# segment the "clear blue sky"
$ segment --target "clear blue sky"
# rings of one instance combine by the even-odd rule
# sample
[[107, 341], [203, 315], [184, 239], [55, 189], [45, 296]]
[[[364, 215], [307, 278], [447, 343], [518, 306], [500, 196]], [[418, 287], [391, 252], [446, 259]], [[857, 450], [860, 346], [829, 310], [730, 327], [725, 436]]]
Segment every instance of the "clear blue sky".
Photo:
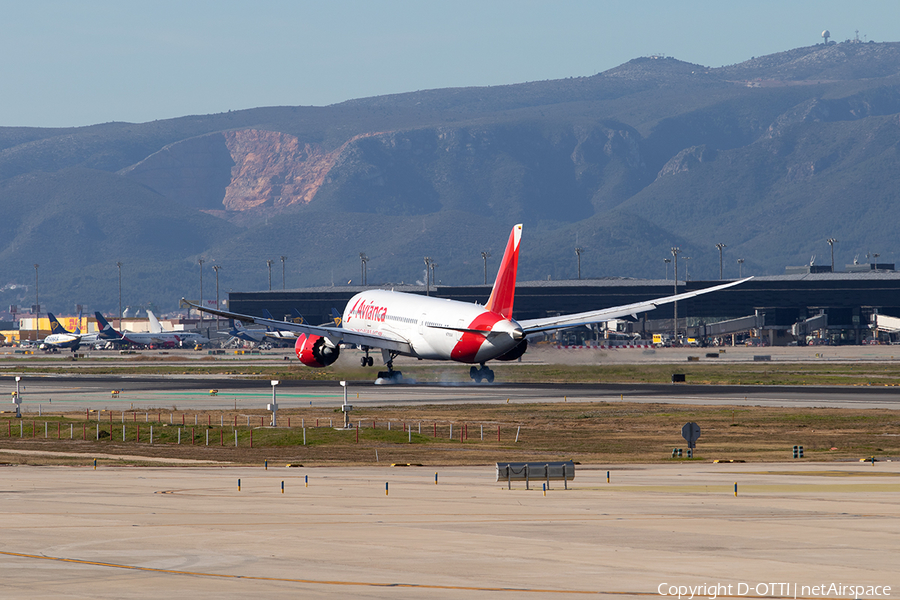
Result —
[[852, 2], [845, 0], [755, 0], [751, 2], [684, 0], [601, 0], [538, 2], [526, 0], [330, 0], [306, 1], [158, 0], [139, 2], [116, 0], [0, 0], [0, 126], [75, 126], [114, 121], [136, 122], [272, 105], [326, 105], [353, 98], [444, 87], [494, 85], [596, 74], [636, 57], [659, 54], [714, 67], [821, 41], [821, 30], [828, 28], [837, 42], [853, 37], [856, 29], [867, 41], [897, 41], [900, 3], [895, 0]]

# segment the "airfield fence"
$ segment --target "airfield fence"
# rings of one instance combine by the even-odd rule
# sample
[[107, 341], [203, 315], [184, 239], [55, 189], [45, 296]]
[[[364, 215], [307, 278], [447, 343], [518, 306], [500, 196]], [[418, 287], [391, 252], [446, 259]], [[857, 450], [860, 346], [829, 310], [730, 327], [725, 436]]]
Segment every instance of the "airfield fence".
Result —
[[506, 442], [518, 441], [521, 426], [492, 422], [408, 421], [393, 419], [355, 419], [349, 428], [337, 427], [343, 424], [343, 419], [320, 415], [316, 416], [279, 415], [277, 427], [271, 426], [271, 414], [250, 414], [229, 412], [117, 411], [87, 411], [83, 413], [25, 415], [21, 418], [4, 415], [0, 423], [0, 438], [30, 440], [49, 440], [81, 442], [194, 445], [243, 446], [253, 447], [255, 430], [256, 445], [306, 445], [338, 441], [359, 443], [361, 439], [410, 444], [439, 442], [458, 443], [503, 443], [503, 431], [508, 432]]

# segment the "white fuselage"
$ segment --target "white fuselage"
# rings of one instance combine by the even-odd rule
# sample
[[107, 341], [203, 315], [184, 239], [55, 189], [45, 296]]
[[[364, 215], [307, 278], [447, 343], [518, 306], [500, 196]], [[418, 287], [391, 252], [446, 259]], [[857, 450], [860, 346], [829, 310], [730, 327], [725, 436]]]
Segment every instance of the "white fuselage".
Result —
[[40, 349], [49, 349], [54, 348], [58, 349], [63, 348], [69, 348], [76, 349], [80, 346], [82, 337], [80, 334], [64, 333], [57, 333], [46, 336], [40, 345]]
[[208, 338], [196, 333], [188, 332], [163, 332], [159, 333], [137, 332], [122, 332], [122, 340], [128, 343], [140, 345], [181, 345], [201, 344], [209, 342]]
[[481, 363], [504, 355], [521, 342], [523, 336], [518, 324], [478, 305], [405, 293], [377, 290], [359, 293], [352, 298], [344, 309], [342, 327], [347, 330], [374, 335], [387, 339], [407, 342], [412, 348], [410, 355], [423, 359], [452, 360], [468, 363]]

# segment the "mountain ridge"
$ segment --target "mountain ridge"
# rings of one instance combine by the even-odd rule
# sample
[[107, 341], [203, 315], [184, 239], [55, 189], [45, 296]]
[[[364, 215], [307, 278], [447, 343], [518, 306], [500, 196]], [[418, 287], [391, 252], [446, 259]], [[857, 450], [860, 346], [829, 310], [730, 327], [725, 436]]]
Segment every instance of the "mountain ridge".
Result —
[[889, 263], [897, 252], [888, 224], [900, 216], [894, 184], [900, 135], [900, 43], [843, 43], [798, 48], [713, 69], [667, 57], [639, 57], [602, 73], [583, 77], [487, 87], [428, 90], [352, 100], [324, 107], [267, 107], [142, 123], [107, 123], [78, 128], [0, 128], [0, 210], [4, 215], [0, 302], [27, 305], [34, 263], [41, 263], [41, 297], [58, 312], [74, 302], [104, 309], [117, 306], [117, 288], [111, 274], [116, 260], [133, 269], [126, 304], [170, 307], [199, 280], [199, 260], [220, 264], [227, 289], [257, 289], [268, 285], [268, 260], [289, 256], [294, 287], [353, 281], [359, 271], [359, 252], [370, 255], [369, 283], [421, 280], [422, 256], [436, 258], [439, 277], [451, 284], [480, 283], [483, 269], [480, 252], [501, 243], [513, 222], [527, 223], [520, 278], [575, 277], [574, 246], [583, 246], [582, 273], [591, 276], [659, 276], [669, 248], [678, 244], [691, 257], [690, 272], [711, 279], [718, 276], [717, 242], [726, 243], [726, 275], [737, 276], [736, 257], [745, 258], [744, 273], [772, 274], [819, 251], [826, 237], [838, 237], [841, 260], [876, 251]]

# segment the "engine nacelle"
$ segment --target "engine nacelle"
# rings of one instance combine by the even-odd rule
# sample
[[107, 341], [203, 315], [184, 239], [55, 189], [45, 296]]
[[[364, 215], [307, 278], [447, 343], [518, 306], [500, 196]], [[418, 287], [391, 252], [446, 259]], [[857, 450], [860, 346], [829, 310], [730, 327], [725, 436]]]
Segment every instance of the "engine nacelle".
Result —
[[516, 360], [526, 353], [528, 344], [526, 339], [522, 339], [522, 341], [506, 353], [496, 358], [496, 360], [505, 361], [509, 361]]
[[340, 348], [331, 344], [326, 338], [314, 335], [300, 334], [295, 344], [295, 352], [300, 362], [309, 367], [318, 368], [326, 367], [334, 363], [339, 358]]

